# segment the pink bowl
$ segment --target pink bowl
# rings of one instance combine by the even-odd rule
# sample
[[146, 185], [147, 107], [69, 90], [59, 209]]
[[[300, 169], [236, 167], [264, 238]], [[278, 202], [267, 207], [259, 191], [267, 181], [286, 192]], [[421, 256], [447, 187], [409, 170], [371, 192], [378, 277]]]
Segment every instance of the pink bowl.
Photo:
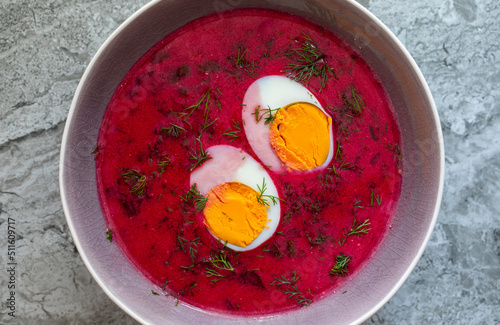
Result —
[[[140, 322], [147, 324], [343, 324], [359, 323], [365, 321], [386, 303], [406, 280], [424, 251], [435, 223], [442, 195], [444, 171], [443, 140], [438, 115], [429, 89], [418, 67], [408, 52], [395, 36], [372, 14], [352, 0], [196, 0], [151, 1], [126, 21], [106, 40], [85, 71], [74, 97], [63, 136], [60, 164], [60, 184], [62, 201], [68, 225], [81, 256], [93, 277], [110, 298], [126, 312]], [[382, 81], [396, 110], [396, 117], [401, 129], [405, 173], [403, 178], [402, 193], [391, 231], [369, 263], [343, 288], [348, 294], [337, 292], [305, 308], [275, 316], [245, 318], [211, 313], [180, 303], [176, 306], [173, 297], [152, 295], [150, 282], [133, 266], [116, 245], [110, 245], [105, 236], [106, 224], [100, 207], [96, 185], [95, 164], [91, 152], [96, 145], [99, 128], [107, 105], [118, 84], [136, 61], [150, 48], [167, 34], [192, 20], [221, 10], [253, 7], [276, 9], [292, 13], [316, 22], [340, 36], [343, 40], [358, 50]]]

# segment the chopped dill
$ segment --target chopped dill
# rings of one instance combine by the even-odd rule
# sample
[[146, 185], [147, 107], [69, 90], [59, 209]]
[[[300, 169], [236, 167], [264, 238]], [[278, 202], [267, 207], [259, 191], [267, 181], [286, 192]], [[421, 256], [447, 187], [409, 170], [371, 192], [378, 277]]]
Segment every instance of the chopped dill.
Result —
[[170, 123], [170, 127], [161, 127], [160, 130], [161, 132], [165, 131], [170, 136], [175, 137], [179, 137], [181, 131], [186, 131], [186, 129], [177, 125]]
[[185, 270], [185, 271], [190, 270], [193, 268], [194, 268], [194, 264], [190, 264], [192, 265], [185, 266], [181, 266], [179, 267]]
[[206, 267], [205, 270], [206, 275], [208, 278], [212, 277], [216, 277], [209, 282], [212, 284], [213, 284], [217, 282], [223, 278], [227, 277], [227, 275], [223, 275], [219, 272], [216, 270]]
[[[196, 258], [197, 248], [197, 247], [202, 244], [199, 237], [192, 240], [189, 240], [179, 235], [177, 235], [177, 239], [176, 244], [177, 248], [183, 251], [188, 253], [193, 263]], [[193, 265], [189, 267], [185, 267], [181, 266], [181, 268], [185, 269], [190, 269], [195, 266]]]
[[313, 77], [319, 77], [320, 89], [320, 93], [326, 85], [328, 80], [332, 76], [337, 78], [335, 71], [327, 64], [325, 54], [318, 48], [309, 35], [301, 31], [305, 40], [303, 41], [297, 41], [300, 45], [300, 47], [292, 50], [295, 55], [296, 64], [288, 64], [283, 72], [288, 73], [292, 79], [298, 82], [308, 82]]
[[[195, 140], [194, 145], [192, 149], [188, 151], [190, 155], [189, 159], [196, 161], [190, 166], [189, 171], [192, 171], [197, 167], [207, 160], [211, 159], [210, 155], [203, 149], [203, 146], [199, 135]], [[198, 149], [197, 142], [199, 143], [199, 147]]]
[[107, 235], [106, 239], [108, 239], [111, 244], [113, 240], [112, 236], [113, 234], [113, 233], [112, 229], [108, 228], [110, 229], [107, 229], [106, 234]]
[[348, 270], [348, 268], [347, 264], [351, 259], [350, 257], [345, 255], [341, 252], [335, 259], [335, 263], [331, 270], [329, 272], [330, 275], [341, 276], [345, 276]]
[[158, 166], [162, 167], [163, 168], [167, 166], [171, 161], [171, 160], [168, 156], [164, 155], [160, 158], [163, 159], [158, 162]]
[[234, 67], [247, 73], [253, 78], [257, 77], [256, 76], [255, 72], [255, 68], [258, 67], [255, 61], [248, 61], [246, 57], [247, 52], [248, 48], [243, 50], [243, 46], [239, 45], [238, 52], [236, 58], [232, 56], [228, 58], [232, 63]]
[[[265, 125], [272, 124], [276, 117], [277, 112], [282, 108], [278, 108], [272, 109], [268, 106], [268, 108], [266, 109], [262, 109], [261, 110], [260, 105], [255, 108], [255, 112], [250, 114], [256, 116], [256, 120], [257, 124], [259, 122], [264, 118], [264, 123]], [[262, 115], [259, 114], [263, 111]]]
[[398, 163], [398, 168], [399, 166], [400, 168], [402, 155], [401, 150], [398, 144], [394, 144], [390, 145], [387, 140], [387, 144], [383, 146], [394, 154], [396, 159]]
[[203, 102], [205, 102], [205, 106], [207, 106], [210, 99], [210, 97], [211, 87], [202, 97], [197, 103], [190, 106], [186, 108], [181, 112], [178, 114], [182, 117], [188, 118], [189, 117], [201, 106]]
[[203, 196], [199, 191], [197, 188], [196, 182], [187, 192], [185, 197], [180, 196], [182, 197], [181, 198], [184, 202], [188, 202], [189, 201], [194, 200], [196, 208], [197, 213], [202, 211], [205, 206], [208, 199], [208, 197]]
[[233, 124], [232, 126], [233, 130], [229, 131], [231, 128], [231, 127], [225, 130], [223, 134], [225, 136], [229, 139], [230, 139], [230, 143], [240, 136], [241, 128], [241, 126], [238, 121], [234, 120], [232, 120]]
[[270, 199], [273, 203], [275, 205], [277, 204], [279, 200], [283, 200], [278, 197], [270, 195], [266, 195], [264, 194], [267, 189], [267, 185], [264, 177], [263, 180], [262, 187], [257, 184], [257, 187], [259, 191], [259, 193], [256, 197], [258, 202], [259, 203], [263, 205], [268, 206], [270, 205], [267, 199]]
[[367, 227], [370, 225], [369, 219], [367, 219], [361, 223], [356, 224], [356, 217], [355, 215], [353, 224], [351, 228], [351, 230], [345, 235], [348, 236], [353, 235], [364, 236], [364, 234], [368, 233], [369, 229], [370, 231], [372, 229]]
[[353, 115], [346, 115], [351, 118], [355, 116], [361, 116], [362, 112], [365, 107], [364, 101], [363, 100], [356, 90], [352, 84], [346, 91], [342, 96], [343, 103], [343, 107], [342, 112], [349, 112]]
[[225, 251], [221, 250], [212, 254], [211, 254], [209, 258], [205, 260], [202, 261], [206, 263], [211, 263], [211, 264], [214, 268], [235, 272], [234, 268], [228, 260]]
[[[207, 97], [207, 98], [205, 102], [204, 117], [204, 121], [202, 125], [201, 132], [202, 133], [210, 126], [216, 121], [219, 119], [217, 118], [215, 119], [209, 123], [208, 121], [209, 115], [209, 111], [210, 105], [209, 107], [210, 95], [210, 90], [211, 90], [210, 88], [206, 95]], [[219, 108], [220, 111], [220, 104], [217, 99], [217, 105]]]
[[165, 281], [164, 285], [163, 285], [162, 289], [164, 292], [166, 288], [168, 284], [169, 283], [173, 281], [174, 280], [168, 280], [168, 277]]
[[139, 198], [142, 197], [146, 188], [148, 179], [144, 174], [135, 169], [127, 169], [121, 175], [125, 182], [130, 185], [130, 190], [131, 194]]
[[371, 206], [375, 205], [374, 204], [374, 197], [379, 207], [381, 206], [382, 202], [382, 198], [378, 192], [378, 190], [377, 189], [375, 193], [372, 189], [371, 192]]
[[363, 209], [363, 207], [364, 206], [360, 205], [361, 200], [356, 200], [356, 201], [353, 206], [355, 208]]
[[91, 154], [95, 155], [94, 156], [95, 161], [98, 158], [102, 145], [97, 145], [91, 152]]
[[286, 299], [291, 299], [295, 301], [299, 305], [302, 307], [305, 306], [309, 306], [312, 300], [305, 297], [303, 293], [299, 290], [296, 284], [300, 278], [297, 274], [296, 269], [290, 278], [286, 277], [284, 274], [279, 277], [274, 277], [274, 281], [269, 284], [271, 286], [280, 286], [286, 289], [278, 290], [289, 296]]
[[327, 239], [332, 236], [327, 236], [320, 234], [319, 233], [319, 228], [317, 232], [318, 233], [316, 237], [312, 238], [306, 233], [306, 237], [311, 246], [311, 248], [314, 246], [320, 245], [326, 242]]

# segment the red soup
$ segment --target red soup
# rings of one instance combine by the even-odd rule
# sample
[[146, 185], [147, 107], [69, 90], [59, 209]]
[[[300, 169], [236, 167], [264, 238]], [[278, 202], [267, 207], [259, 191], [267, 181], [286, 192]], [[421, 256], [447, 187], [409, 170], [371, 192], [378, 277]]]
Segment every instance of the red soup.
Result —
[[[145, 290], [154, 295], [171, 295], [183, 302], [211, 311], [246, 315], [271, 314], [308, 306], [337, 290], [367, 263], [389, 231], [400, 193], [402, 174], [400, 136], [390, 103], [383, 87], [363, 58], [332, 33], [302, 18], [275, 11], [244, 9], [201, 18], [168, 35], [145, 54], [126, 75], [110, 101], [100, 131], [95, 153], [99, 196], [108, 225], [107, 236], [122, 249], [131, 261], [153, 284]], [[333, 159], [325, 166], [305, 172], [290, 170], [275, 172], [265, 165], [249, 144], [242, 119], [242, 101], [249, 86], [260, 77], [278, 75], [296, 80], [315, 96], [331, 119], [333, 132]], [[280, 221], [274, 234], [257, 248], [237, 253], [215, 238], [208, 230], [202, 207], [204, 197], [195, 195], [190, 182], [191, 173], [211, 160], [205, 149], [222, 144], [231, 145], [252, 157], [265, 168], [276, 187], [280, 201]]]

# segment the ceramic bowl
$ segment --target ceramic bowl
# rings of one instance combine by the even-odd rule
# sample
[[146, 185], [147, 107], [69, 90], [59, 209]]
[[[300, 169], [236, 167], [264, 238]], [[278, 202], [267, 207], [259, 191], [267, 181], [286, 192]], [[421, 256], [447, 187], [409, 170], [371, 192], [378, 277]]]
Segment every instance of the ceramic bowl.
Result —
[[[443, 188], [444, 162], [443, 143], [439, 119], [430, 91], [418, 67], [408, 52], [388, 28], [363, 7], [351, 0], [165, 0], [150, 2], [121, 25], [104, 43], [87, 68], [76, 91], [69, 113], [62, 142], [60, 166], [60, 183], [62, 200], [66, 218], [76, 246], [89, 271], [105, 293], [122, 309], [142, 324], [346, 324], [363, 322], [384, 305], [405, 281], [422, 255], [436, 221]], [[223, 10], [243, 7], [257, 7], [281, 10], [307, 18], [331, 30], [356, 49], [380, 78], [394, 106], [402, 137], [404, 173], [401, 197], [391, 231], [367, 265], [342, 288], [350, 294], [335, 293], [305, 308], [279, 315], [246, 318], [210, 313], [180, 303], [176, 306], [172, 297], [152, 295], [150, 282], [133, 266], [116, 245], [110, 245], [105, 236], [106, 225], [97, 195], [95, 163], [91, 152], [96, 145], [99, 130], [106, 107], [116, 87], [133, 64], [150, 48], [167, 34], [190, 21], [202, 16]]]

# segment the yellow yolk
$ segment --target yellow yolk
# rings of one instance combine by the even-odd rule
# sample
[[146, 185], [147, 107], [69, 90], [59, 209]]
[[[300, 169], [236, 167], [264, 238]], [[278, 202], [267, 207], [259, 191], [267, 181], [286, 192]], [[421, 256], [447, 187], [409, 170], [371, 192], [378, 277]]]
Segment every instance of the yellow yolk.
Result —
[[326, 115], [323, 111], [314, 105], [309, 103], [296, 103], [279, 110], [271, 126], [270, 135], [270, 141], [271, 145], [278, 156], [286, 165], [292, 169], [302, 171], [308, 170], [322, 165], [325, 161], [329, 153], [330, 143], [330, 134], [331, 118]]
[[267, 217], [266, 206], [257, 202], [257, 197], [258, 193], [248, 186], [241, 183], [233, 182], [219, 184], [208, 192], [208, 198], [203, 213], [205, 218], [205, 222], [211, 233], [222, 241], [241, 247], [245, 247], [252, 243], [255, 239], [262, 231], [266, 225]]

